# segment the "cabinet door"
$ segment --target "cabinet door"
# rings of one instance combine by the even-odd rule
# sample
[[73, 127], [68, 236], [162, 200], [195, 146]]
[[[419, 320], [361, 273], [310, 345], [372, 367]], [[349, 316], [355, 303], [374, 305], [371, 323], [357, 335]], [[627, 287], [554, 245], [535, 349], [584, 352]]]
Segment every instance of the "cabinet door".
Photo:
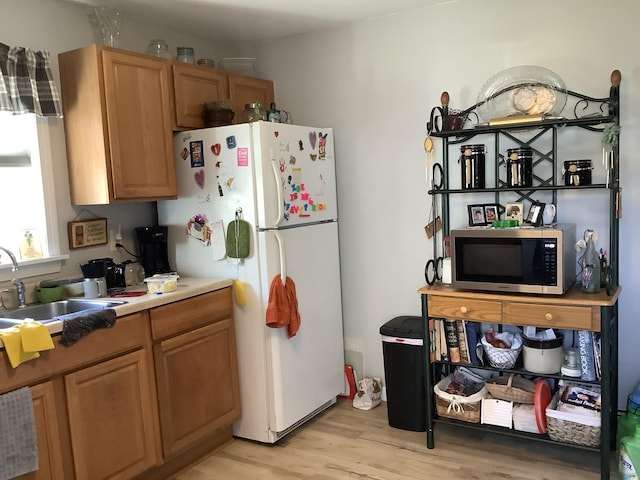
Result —
[[271, 102], [274, 102], [274, 87], [272, 81], [257, 78], [234, 74], [229, 74], [229, 94], [233, 102], [234, 118], [234, 123], [240, 123], [241, 113], [243, 112], [245, 104], [259, 102], [267, 111]]
[[139, 350], [64, 376], [76, 480], [115, 479], [130, 479], [158, 463], [156, 425], [154, 421], [154, 398], [150, 385], [148, 360], [143, 350]]
[[228, 426], [240, 418], [240, 402], [234, 326], [232, 319], [226, 319], [163, 341], [154, 347], [163, 447], [165, 458], [192, 445], [223, 427]]
[[50, 381], [30, 387], [32, 396], [37, 436], [38, 460], [38, 471], [16, 477], [21, 480], [64, 480], [64, 476], [62, 460], [63, 454], [59, 433], [58, 423], [55, 405], [54, 384]]
[[172, 136], [170, 72], [170, 63], [160, 59], [139, 55], [131, 55], [121, 51], [106, 50], [102, 51], [105, 91], [105, 102], [109, 134], [108, 138], [111, 157], [111, 176], [113, 184], [112, 196], [116, 200], [155, 198], [175, 198], [177, 194], [175, 167], [173, 159]]
[[227, 74], [218, 70], [176, 62], [173, 66], [173, 75], [175, 98], [176, 127], [180, 129], [185, 128], [204, 128], [203, 116], [204, 103], [219, 99], [229, 99], [229, 94]]

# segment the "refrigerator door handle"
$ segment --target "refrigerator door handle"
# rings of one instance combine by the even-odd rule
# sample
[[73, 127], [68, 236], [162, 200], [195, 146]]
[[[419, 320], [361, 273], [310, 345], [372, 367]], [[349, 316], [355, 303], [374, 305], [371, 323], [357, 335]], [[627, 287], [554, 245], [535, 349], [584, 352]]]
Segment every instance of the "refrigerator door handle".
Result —
[[287, 274], [286, 263], [286, 258], [284, 240], [279, 232], [274, 230], [269, 231], [274, 234], [278, 244], [278, 249], [280, 264], [280, 272], [281, 280], [284, 286], [286, 283]]
[[271, 164], [274, 177], [277, 196], [277, 217], [273, 223], [273, 227], [279, 226], [283, 220], [284, 214], [284, 201], [283, 196], [282, 189], [280, 185], [281, 177], [280, 179], [279, 167], [277, 163], [275, 158], [271, 158]]

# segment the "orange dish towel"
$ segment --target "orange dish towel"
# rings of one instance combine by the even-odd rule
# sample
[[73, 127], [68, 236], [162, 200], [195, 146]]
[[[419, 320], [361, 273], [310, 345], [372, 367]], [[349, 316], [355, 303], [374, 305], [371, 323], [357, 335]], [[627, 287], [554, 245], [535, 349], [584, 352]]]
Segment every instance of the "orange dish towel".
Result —
[[276, 275], [273, 279], [270, 286], [269, 299], [266, 314], [266, 325], [272, 328], [278, 328], [287, 327], [287, 334], [288, 338], [295, 336], [300, 326], [300, 316], [298, 310], [298, 305], [295, 284], [290, 277], [286, 277], [286, 283], [283, 285], [280, 275]]

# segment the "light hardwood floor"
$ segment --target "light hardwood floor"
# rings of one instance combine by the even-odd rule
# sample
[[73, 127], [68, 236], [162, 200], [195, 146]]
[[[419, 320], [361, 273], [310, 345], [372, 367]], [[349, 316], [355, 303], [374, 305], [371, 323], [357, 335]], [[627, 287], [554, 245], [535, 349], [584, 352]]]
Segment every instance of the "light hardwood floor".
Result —
[[348, 479], [371, 480], [419, 479], [444, 480], [490, 479], [511, 480], [599, 480], [599, 455], [595, 452], [492, 434], [474, 430], [456, 428], [441, 424], [436, 425], [436, 449], [426, 449], [424, 433], [399, 430], [388, 425], [386, 402], [370, 411], [354, 410], [350, 401], [340, 400], [337, 404], [276, 444], [268, 445], [237, 439], [175, 476], [174, 480], [266, 480], [279, 479], [336, 480]]

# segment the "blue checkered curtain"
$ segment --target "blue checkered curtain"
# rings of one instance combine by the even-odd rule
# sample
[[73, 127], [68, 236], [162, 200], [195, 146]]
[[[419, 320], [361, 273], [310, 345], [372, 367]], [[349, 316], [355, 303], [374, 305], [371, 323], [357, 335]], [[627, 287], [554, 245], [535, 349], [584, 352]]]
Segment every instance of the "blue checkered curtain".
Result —
[[0, 111], [9, 111], [15, 114], [34, 113], [39, 116], [45, 117], [49, 116], [62, 117], [62, 112], [59, 93], [52, 75], [49, 60], [49, 51], [35, 51], [22, 47], [13, 47], [0, 43]]

